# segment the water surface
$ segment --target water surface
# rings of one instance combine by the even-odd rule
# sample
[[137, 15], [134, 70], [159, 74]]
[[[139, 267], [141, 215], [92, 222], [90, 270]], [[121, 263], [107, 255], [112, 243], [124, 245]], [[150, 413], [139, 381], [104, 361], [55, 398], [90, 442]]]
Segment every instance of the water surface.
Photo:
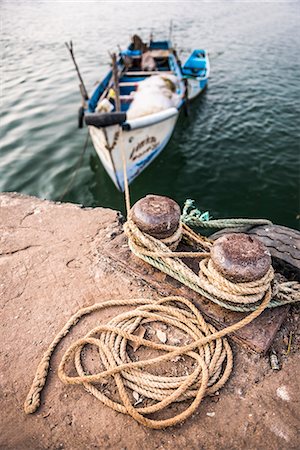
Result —
[[[299, 132], [300, 66], [298, 46], [300, 41], [299, 22], [299, 2], [266, 3], [252, 2], [103, 2], [1, 1], [2, 29], [1, 36], [3, 53], [2, 64], [0, 186], [0, 191], [16, 191], [58, 201], [70, 179], [86, 138], [86, 129], [77, 129], [77, 111], [80, 104], [78, 81], [64, 42], [73, 39], [76, 56], [89, 93], [108, 70], [109, 52], [127, 45], [130, 35], [137, 32], [146, 40], [152, 30], [156, 39], [168, 37], [169, 22], [173, 20], [173, 38], [182, 61], [195, 47], [208, 49], [211, 60], [211, 77], [207, 91], [191, 105], [189, 117], [181, 116], [170, 143], [156, 160], [131, 185], [132, 202], [150, 192], [170, 196], [181, 204], [188, 198], [193, 198], [201, 210], [209, 210], [214, 217], [266, 217], [277, 223], [297, 228], [299, 209]], [[90, 206], [106, 206], [124, 210], [123, 196], [117, 191], [104, 170], [90, 142], [70, 190], [63, 200]]]

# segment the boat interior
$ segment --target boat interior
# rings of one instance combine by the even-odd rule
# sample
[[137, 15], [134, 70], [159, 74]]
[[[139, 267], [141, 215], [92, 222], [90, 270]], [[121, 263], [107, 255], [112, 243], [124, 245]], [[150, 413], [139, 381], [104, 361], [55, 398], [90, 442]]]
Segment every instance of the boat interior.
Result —
[[[126, 112], [128, 109], [133, 99], [132, 93], [137, 90], [139, 82], [151, 76], [159, 73], [170, 74], [174, 74], [170, 64], [170, 56], [173, 52], [168, 41], [152, 41], [147, 45], [137, 38], [125, 51], [120, 52], [120, 61], [123, 65], [123, 69], [119, 77], [120, 103], [121, 112]], [[94, 96], [90, 104], [90, 111], [93, 112], [98, 102], [106, 98], [114, 105], [115, 104], [111, 89], [113, 89], [114, 85], [113, 79], [111, 78], [106, 88]], [[142, 66], [142, 58], [145, 53], [149, 55], [153, 64], [152, 70], [145, 70]]]
[[[150, 46], [148, 50], [149, 53], [154, 60], [155, 64], [155, 70], [142, 70], [142, 52], [133, 55], [131, 61], [131, 65], [122, 72], [119, 82], [120, 93], [121, 111], [127, 111], [131, 102], [133, 99], [132, 93], [137, 89], [139, 82], [150, 76], [155, 75], [162, 72], [166, 74], [171, 74], [175, 73], [171, 70], [169, 61], [170, 49], [152, 48]], [[125, 55], [127, 56], [129, 52]]]

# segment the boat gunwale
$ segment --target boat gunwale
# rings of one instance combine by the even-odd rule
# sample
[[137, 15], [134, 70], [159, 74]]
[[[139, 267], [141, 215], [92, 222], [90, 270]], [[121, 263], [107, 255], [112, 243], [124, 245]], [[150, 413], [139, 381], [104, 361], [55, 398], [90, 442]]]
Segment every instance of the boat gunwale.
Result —
[[[143, 128], [161, 123], [162, 122], [169, 119], [179, 113], [180, 108], [175, 106], [164, 110], [136, 118], [135, 119], [127, 120], [122, 124], [123, 131], [128, 131]], [[143, 121], [145, 124], [138, 125], [138, 121]], [[156, 118], [157, 116], [157, 120], [152, 120]]]

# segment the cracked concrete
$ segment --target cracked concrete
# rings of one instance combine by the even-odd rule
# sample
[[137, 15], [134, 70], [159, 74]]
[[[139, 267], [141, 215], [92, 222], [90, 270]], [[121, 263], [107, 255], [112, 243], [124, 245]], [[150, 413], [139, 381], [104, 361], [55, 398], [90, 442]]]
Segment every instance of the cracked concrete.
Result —
[[[121, 309], [104, 311], [83, 319], [62, 342], [52, 358], [50, 375], [43, 394], [41, 407], [34, 415], [26, 416], [23, 411], [23, 404], [42, 354], [58, 331], [78, 308], [111, 298], [156, 297], [158, 293], [142, 280], [116, 269], [115, 263], [104, 253], [104, 243], [107, 247], [121, 231], [119, 213], [105, 208], [86, 209], [70, 204], [58, 204], [12, 193], [0, 195], [0, 306], [1, 310], [0, 383], [1, 416], [0, 433], [0, 448], [7, 450], [39, 450], [64, 448], [68, 450], [97, 449], [137, 450], [168, 449], [262, 449], [279, 450], [299, 448], [299, 363], [297, 329], [299, 325], [298, 307], [293, 308], [274, 345], [280, 360], [281, 370], [277, 372], [271, 370], [268, 358], [249, 353], [234, 345], [235, 365], [231, 378], [219, 394], [204, 400], [196, 414], [180, 426], [163, 431], [145, 429], [130, 418], [109, 409], [88, 394], [80, 387], [62, 385], [56, 374], [58, 364], [67, 347], [99, 322], [105, 322]], [[292, 350], [286, 356], [286, 337], [293, 332]], [[286, 392], [284, 398], [277, 393]], [[178, 412], [175, 404], [173, 412]]]

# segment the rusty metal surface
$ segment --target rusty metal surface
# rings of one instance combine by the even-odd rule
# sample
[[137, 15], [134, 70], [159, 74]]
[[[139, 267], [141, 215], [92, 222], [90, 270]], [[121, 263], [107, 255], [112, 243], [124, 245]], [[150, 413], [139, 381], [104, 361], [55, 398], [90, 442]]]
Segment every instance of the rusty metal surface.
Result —
[[[105, 255], [111, 259], [115, 267], [127, 272], [132, 276], [139, 279], [141, 283], [144, 283], [154, 288], [158, 295], [181, 295], [193, 301], [202, 312], [217, 329], [223, 328], [242, 319], [245, 314], [228, 311], [211, 302], [167, 275], [154, 268], [133, 255], [128, 247], [126, 238], [120, 229], [112, 240], [105, 244], [103, 250]], [[270, 310], [267, 310], [253, 322], [232, 335], [232, 339], [238, 343], [251, 350], [260, 353], [265, 353], [269, 348], [274, 338], [276, 333], [285, 319], [289, 309], [289, 305]], [[184, 260], [191, 268], [196, 270], [195, 260]]]
[[136, 202], [131, 209], [131, 218], [141, 230], [159, 239], [167, 238], [173, 234], [177, 229], [179, 225], [181, 212], [179, 205], [173, 200], [165, 196], [147, 195]]
[[[281, 262], [283, 264], [287, 264], [294, 268], [300, 278], [300, 231], [278, 225], [265, 225], [254, 227], [246, 233], [253, 235], [263, 243], [269, 250], [274, 260]], [[213, 234], [210, 238], [214, 240], [227, 233], [240, 232], [240, 230], [224, 229]]]
[[269, 271], [271, 264], [271, 257], [269, 252], [265, 246], [256, 238], [243, 233], [230, 233], [224, 235], [216, 240], [213, 245], [211, 251], [211, 258], [215, 267], [225, 278], [235, 282], [249, 282], [261, 279]]

